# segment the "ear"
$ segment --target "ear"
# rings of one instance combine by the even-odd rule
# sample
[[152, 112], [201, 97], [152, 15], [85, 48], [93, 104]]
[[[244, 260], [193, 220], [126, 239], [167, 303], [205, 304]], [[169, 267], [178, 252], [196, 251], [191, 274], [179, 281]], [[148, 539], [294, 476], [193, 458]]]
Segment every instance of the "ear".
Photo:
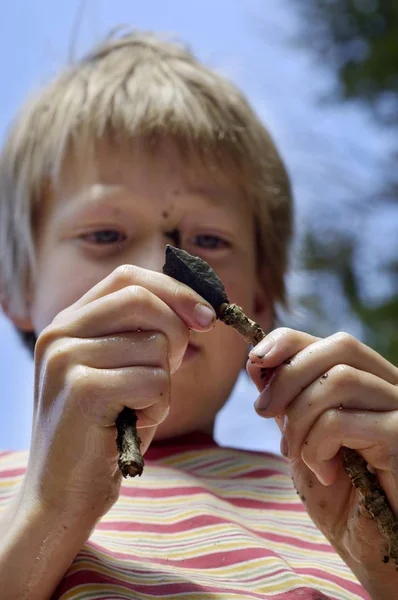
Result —
[[34, 328], [30, 317], [16, 314], [2, 307], [2, 309], [7, 318], [13, 323], [16, 328], [22, 331], [27, 332], [33, 332]]
[[34, 330], [33, 324], [30, 316], [30, 312], [28, 308], [18, 307], [11, 307], [9, 303], [2, 299], [0, 299], [0, 306], [2, 310], [5, 315], [14, 325], [18, 329], [22, 331], [29, 332], [33, 332]]

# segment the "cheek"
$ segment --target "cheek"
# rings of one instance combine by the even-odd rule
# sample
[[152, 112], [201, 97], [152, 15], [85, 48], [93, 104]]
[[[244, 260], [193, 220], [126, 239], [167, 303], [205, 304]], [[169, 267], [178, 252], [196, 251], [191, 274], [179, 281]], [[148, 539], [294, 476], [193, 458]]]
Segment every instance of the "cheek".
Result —
[[237, 376], [239, 370], [245, 366], [249, 350], [249, 346], [239, 333], [233, 328], [221, 322], [217, 322], [215, 328], [205, 335], [207, 347], [211, 353], [211, 364], [212, 371], [218, 374], [223, 373], [223, 377], [232, 377]]
[[46, 327], [50, 324], [57, 314], [75, 302], [100, 280], [88, 271], [81, 273], [68, 273], [61, 269], [50, 268], [42, 271], [38, 274], [37, 281], [41, 282], [36, 288], [34, 298], [32, 302], [32, 319], [36, 336]]
[[255, 302], [255, 290], [251, 280], [242, 276], [241, 278], [236, 278], [235, 280], [226, 282], [225, 287], [228, 297], [231, 303], [234, 303], [240, 306], [248, 316], [252, 318]]

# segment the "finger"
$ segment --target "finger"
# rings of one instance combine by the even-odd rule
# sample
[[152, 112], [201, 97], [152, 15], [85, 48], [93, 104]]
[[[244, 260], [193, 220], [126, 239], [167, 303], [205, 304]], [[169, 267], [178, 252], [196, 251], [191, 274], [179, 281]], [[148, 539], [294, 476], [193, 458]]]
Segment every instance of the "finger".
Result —
[[327, 379], [318, 380], [309, 386], [290, 403], [285, 413], [284, 428], [283, 432], [289, 447], [289, 456], [299, 456], [304, 442], [314, 424], [324, 412], [333, 409], [338, 411], [345, 410], [389, 411], [398, 409], [398, 388], [372, 374], [360, 371], [344, 365], [339, 365], [329, 370]]
[[307, 333], [289, 328], [282, 327], [273, 330], [249, 352], [249, 359], [253, 365], [272, 367], [278, 366], [296, 354], [301, 350], [320, 339]]
[[291, 358], [301, 350], [312, 344], [319, 339], [309, 334], [291, 329], [287, 328], [279, 328], [274, 330], [269, 334], [256, 346], [251, 350], [246, 366], [247, 372], [260, 393], [269, 384], [274, 377], [278, 368], [286, 362], [290, 362]]
[[66, 371], [67, 366], [73, 364], [80, 364], [99, 369], [114, 369], [126, 367], [141, 366], [169, 368], [168, 352], [168, 339], [163, 333], [151, 331], [136, 331], [95, 338], [58, 338], [47, 349], [47, 355], [45, 359], [47, 366], [47, 372], [52, 372], [56, 376]]
[[260, 395], [256, 405], [258, 409], [266, 411], [263, 416], [271, 416], [283, 412], [287, 405], [306, 387], [316, 380], [324, 383], [330, 369], [339, 364], [344, 364], [364, 372], [368, 372], [394, 385], [398, 383], [398, 369], [383, 357], [348, 334], [339, 333], [324, 339], [318, 340], [299, 351], [290, 359], [286, 359], [277, 370], [270, 387], [263, 396]]
[[77, 366], [69, 371], [66, 391], [69, 402], [68, 410], [72, 409], [71, 402], [78, 407], [83, 418], [103, 427], [113, 426], [117, 417], [125, 406], [136, 411], [138, 419], [137, 428], [157, 425], [165, 419], [169, 411], [170, 395], [170, 376], [167, 370], [161, 368], [140, 366], [117, 369], [97, 369], [89, 367]]
[[[200, 331], [207, 330], [213, 326], [216, 316], [212, 306], [189, 287], [166, 275], [131, 265], [122, 265], [92, 288], [76, 302], [66, 310], [76, 310], [108, 295], [127, 287], [136, 286], [144, 287], [158, 297], [178, 314], [188, 327]], [[204, 321], [203, 307], [209, 309], [214, 321]]]
[[396, 458], [398, 454], [398, 411], [368, 413], [370, 412], [331, 409], [322, 415], [311, 430], [302, 449], [301, 455], [302, 459], [324, 485], [330, 485], [335, 482], [338, 472], [343, 468], [339, 452], [342, 447], [347, 447], [358, 451], [375, 471], [386, 494], [394, 514], [398, 517], [398, 464]]
[[153, 293], [142, 287], [136, 286], [130, 286], [98, 299], [73, 311], [66, 312], [39, 336], [36, 351], [36, 356], [40, 356], [40, 352], [46, 348], [49, 342], [63, 336], [82, 338], [99, 338], [127, 332], [142, 331], [157, 331], [162, 333], [167, 337], [170, 353], [170, 367], [173, 373], [180, 365], [189, 340], [189, 331], [186, 325], [170, 307]]

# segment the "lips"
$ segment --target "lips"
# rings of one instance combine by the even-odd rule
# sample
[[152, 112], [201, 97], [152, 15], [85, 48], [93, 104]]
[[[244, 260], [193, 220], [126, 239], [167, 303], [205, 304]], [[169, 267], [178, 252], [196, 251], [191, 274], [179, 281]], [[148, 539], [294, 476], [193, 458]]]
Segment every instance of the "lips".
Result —
[[199, 346], [198, 346], [190, 341], [187, 347], [183, 358], [183, 362], [189, 361], [190, 360], [196, 356], [199, 352], [200, 351]]

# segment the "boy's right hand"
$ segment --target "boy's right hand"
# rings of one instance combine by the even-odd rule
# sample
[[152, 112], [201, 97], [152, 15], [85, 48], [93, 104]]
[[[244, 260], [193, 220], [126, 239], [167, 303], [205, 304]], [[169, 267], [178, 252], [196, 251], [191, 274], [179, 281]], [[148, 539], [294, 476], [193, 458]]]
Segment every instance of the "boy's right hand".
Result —
[[[35, 351], [35, 412], [30, 456], [23, 492], [49, 508], [93, 523], [107, 511], [118, 497], [121, 479], [117, 464], [115, 419], [125, 406], [137, 411], [142, 453], [146, 451], [158, 426], [168, 415], [170, 398], [170, 376], [181, 364], [189, 339], [189, 330], [206, 331], [212, 327], [216, 316], [210, 306], [190, 288], [162, 274], [131, 266], [118, 268], [71, 306], [60, 313], [38, 338]], [[207, 326], [200, 314], [198, 306], [209, 309]]]

